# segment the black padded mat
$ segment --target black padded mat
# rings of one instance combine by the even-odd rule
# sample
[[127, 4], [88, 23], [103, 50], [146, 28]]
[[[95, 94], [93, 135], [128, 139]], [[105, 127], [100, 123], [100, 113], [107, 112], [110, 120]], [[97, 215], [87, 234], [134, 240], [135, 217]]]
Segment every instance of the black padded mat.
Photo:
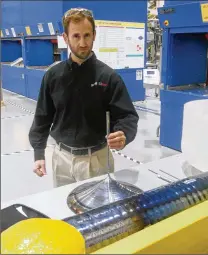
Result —
[[0, 227], [1, 232], [5, 230], [16, 223], [23, 220], [31, 218], [49, 218], [49, 217], [36, 210], [31, 208], [24, 205], [19, 204], [15, 204], [1, 210], [1, 229]]

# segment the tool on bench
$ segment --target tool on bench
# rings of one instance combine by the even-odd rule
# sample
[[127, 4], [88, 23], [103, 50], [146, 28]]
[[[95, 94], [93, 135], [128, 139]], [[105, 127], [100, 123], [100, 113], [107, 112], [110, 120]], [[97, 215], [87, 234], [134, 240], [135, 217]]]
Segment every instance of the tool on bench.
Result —
[[[70, 209], [77, 214], [112, 203], [113, 202], [121, 200], [132, 196], [133, 195], [138, 194], [143, 191], [137, 187], [136, 187], [131, 184], [124, 182], [118, 181], [111, 177], [111, 173], [110, 158], [110, 149], [107, 144], [107, 167], [106, 171], [107, 175], [104, 179], [97, 181], [87, 182], [79, 186], [72, 191], [69, 195], [67, 199], [67, 204]], [[108, 137], [110, 133], [110, 112], [106, 112], [106, 133]]]

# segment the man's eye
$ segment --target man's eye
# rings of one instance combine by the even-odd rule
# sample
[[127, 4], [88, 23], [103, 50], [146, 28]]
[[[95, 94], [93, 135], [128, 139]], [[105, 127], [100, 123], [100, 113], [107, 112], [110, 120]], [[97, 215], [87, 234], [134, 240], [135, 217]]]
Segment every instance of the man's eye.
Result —
[[76, 34], [75, 33], [74, 38], [79, 38], [79, 36], [80, 35]]

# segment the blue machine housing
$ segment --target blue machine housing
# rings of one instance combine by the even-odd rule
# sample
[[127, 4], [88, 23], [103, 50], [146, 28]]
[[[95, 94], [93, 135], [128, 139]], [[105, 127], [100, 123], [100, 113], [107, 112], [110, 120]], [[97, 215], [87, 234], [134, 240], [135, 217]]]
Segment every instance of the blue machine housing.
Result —
[[[56, 36], [63, 32], [62, 25], [62, 17], [65, 11], [73, 7], [80, 7], [92, 9], [96, 20], [107, 20], [144, 23], [147, 24], [147, 1], [70, 1], [27, 1], [23, 0], [19, 1], [2, 1], [2, 30], [3, 38], [2, 43], [1, 62], [9, 62], [13, 61], [19, 57], [23, 57], [24, 63], [24, 67], [14, 67], [4, 64], [2, 66], [3, 88], [7, 89], [33, 99], [37, 100], [42, 78], [45, 72], [44, 67], [52, 64], [54, 61], [53, 53], [54, 49], [52, 40], [56, 40]], [[122, 69], [117, 71], [124, 80], [132, 100], [132, 101], [145, 100], [145, 90], [143, 87], [143, 80], [136, 80], [136, 71], [141, 69]], [[64, 49], [61, 53], [61, 60], [65, 60], [67, 55]], [[53, 24], [54, 34], [51, 34], [49, 23]], [[40, 24], [42, 28], [42, 32], [37, 28]], [[15, 30], [16, 36], [13, 35], [12, 28]], [[36, 68], [38, 66], [43, 68]], [[146, 46], [146, 37], [145, 44]], [[146, 55], [145, 60], [146, 63]]]
[[208, 63], [207, 59], [208, 45], [208, 22], [203, 21], [201, 8], [203, 4], [208, 4], [208, 1], [196, 2], [190, 3], [181, 3], [177, 5], [169, 5], [158, 9], [160, 24], [163, 29], [163, 39], [162, 62], [161, 79], [163, 84], [163, 88], [161, 91], [161, 113], [160, 136], [160, 141], [161, 145], [180, 151], [181, 151], [181, 141], [183, 121], [183, 111], [185, 103], [194, 100], [208, 99], [208, 88], [206, 85], [208, 81]]

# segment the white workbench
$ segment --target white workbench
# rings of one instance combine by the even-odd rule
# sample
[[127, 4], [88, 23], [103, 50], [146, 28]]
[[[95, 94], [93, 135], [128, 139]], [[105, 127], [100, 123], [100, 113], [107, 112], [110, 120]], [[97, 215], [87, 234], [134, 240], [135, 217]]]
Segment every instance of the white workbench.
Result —
[[[161, 180], [154, 174], [147, 169], [155, 170], [157, 173], [159, 169], [164, 170], [180, 179], [186, 178], [182, 170], [182, 164], [185, 162], [181, 154], [162, 159], [149, 163], [137, 166], [125, 171], [123, 170], [115, 172], [115, 178], [120, 181], [131, 180], [131, 183], [145, 191], [153, 189], [167, 184], [167, 182]], [[73, 215], [73, 213], [68, 207], [66, 202], [68, 194], [76, 187], [86, 181], [76, 183], [49, 190], [44, 192], [35, 194], [1, 204], [1, 208], [4, 208], [13, 204], [21, 204], [26, 205], [37, 210], [54, 219], [62, 219]], [[94, 180], [102, 179], [106, 176], [102, 176], [87, 180], [87, 182]], [[160, 173], [160, 175], [164, 176], [170, 179], [167, 175]]]

